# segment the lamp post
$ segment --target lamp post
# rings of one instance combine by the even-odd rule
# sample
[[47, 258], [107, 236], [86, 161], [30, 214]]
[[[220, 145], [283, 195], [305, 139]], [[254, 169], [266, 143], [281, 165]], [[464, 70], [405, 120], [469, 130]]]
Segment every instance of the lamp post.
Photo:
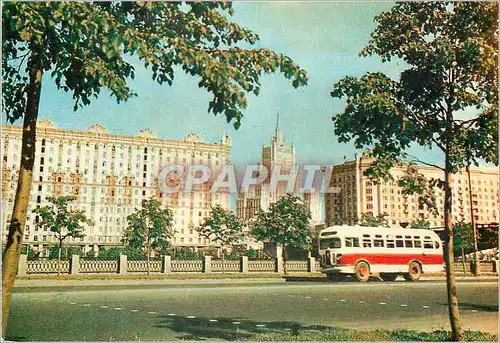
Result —
[[470, 172], [470, 164], [466, 165], [466, 170], [468, 175], [469, 197], [470, 204], [471, 222], [473, 232], [474, 250], [474, 272], [473, 270], [474, 275], [478, 276], [479, 274], [479, 268], [477, 252], [478, 251], [477, 236], [475, 221], [473, 202], [473, 201]]

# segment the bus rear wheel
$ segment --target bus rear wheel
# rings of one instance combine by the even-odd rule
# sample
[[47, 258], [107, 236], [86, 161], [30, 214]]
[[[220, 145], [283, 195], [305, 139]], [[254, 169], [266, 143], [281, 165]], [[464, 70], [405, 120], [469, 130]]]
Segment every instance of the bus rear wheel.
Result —
[[355, 275], [358, 281], [363, 282], [365, 282], [369, 280], [370, 276], [370, 268], [367, 262], [360, 262], [356, 265], [355, 274]]
[[398, 275], [397, 273], [380, 273], [380, 278], [384, 281], [395, 281], [397, 279]]
[[409, 266], [408, 273], [404, 274], [403, 275], [406, 281], [416, 281], [420, 279], [422, 272], [422, 268], [419, 262], [414, 261], [409, 264]]

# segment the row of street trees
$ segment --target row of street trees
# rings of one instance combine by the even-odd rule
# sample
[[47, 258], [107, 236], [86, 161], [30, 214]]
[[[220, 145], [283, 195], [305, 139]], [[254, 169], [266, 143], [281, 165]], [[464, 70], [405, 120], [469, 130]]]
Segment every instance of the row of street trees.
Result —
[[[307, 247], [311, 240], [311, 232], [309, 224], [311, 216], [309, 209], [305, 206], [302, 199], [291, 194], [287, 194], [271, 205], [268, 211], [260, 211], [256, 219], [250, 226], [250, 231], [244, 232], [245, 225], [232, 211], [226, 210], [217, 204], [212, 208], [210, 214], [196, 229], [201, 237], [205, 237], [222, 250], [223, 269], [226, 256], [226, 248], [231, 248], [246, 236], [251, 236], [260, 241], [271, 242], [283, 247], [283, 262], [285, 258], [285, 250], [287, 246], [300, 247]], [[165, 254], [169, 246], [169, 242], [175, 233], [173, 227], [173, 212], [156, 199], [143, 200], [142, 206], [126, 217], [128, 224], [122, 240], [123, 245], [129, 248], [129, 253], [135, 255], [137, 251], [142, 251], [147, 260], [147, 273], [150, 274], [150, 258], [154, 250]], [[93, 226], [93, 222], [86, 217], [83, 211], [71, 209], [71, 202], [76, 198], [69, 196], [47, 198], [51, 205], [36, 208], [33, 212], [39, 216], [38, 227], [44, 230], [52, 232], [58, 241], [58, 256], [59, 274], [61, 267], [61, 254], [64, 241], [68, 238], [84, 238], [84, 224]], [[114, 249], [107, 254], [112, 257], [119, 256], [123, 249]]]

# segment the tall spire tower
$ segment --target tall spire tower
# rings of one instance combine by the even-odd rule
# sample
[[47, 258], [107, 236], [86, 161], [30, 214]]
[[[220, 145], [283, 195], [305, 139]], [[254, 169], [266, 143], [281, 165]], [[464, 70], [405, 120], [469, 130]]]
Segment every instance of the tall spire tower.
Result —
[[280, 115], [278, 111], [277, 116], [277, 118], [275, 130], [275, 136], [278, 136], [280, 131], [280, 127], [279, 129], [280, 123]]
[[282, 133], [280, 129], [280, 115], [281, 114], [277, 113], [277, 117], [274, 135], [273, 136], [271, 140], [272, 142], [278, 145], [285, 145], [284, 138]]
[[273, 164], [280, 164], [290, 166], [295, 163], [295, 155], [293, 147], [287, 146], [283, 135], [281, 131], [280, 115], [278, 112], [274, 132], [271, 138], [271, 146], [263, 146], [262, 151], [262, 162], [265, 166], [269, 167]]

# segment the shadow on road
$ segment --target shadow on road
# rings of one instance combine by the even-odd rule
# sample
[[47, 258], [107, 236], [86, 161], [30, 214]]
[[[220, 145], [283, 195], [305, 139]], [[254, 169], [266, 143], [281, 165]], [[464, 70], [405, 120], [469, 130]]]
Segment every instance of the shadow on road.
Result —
[[28, 341], [31, 340], [26, 337], [14, 336], [10, 336], [7, 334], [5, 338], [6, 340], [11, 341]]
[[291, 338], [295, 335], [302, 331], [330, 332], [333, 328], [321, 325], [316, 325], [304, 326], [297, 322], [281, 321], [265, 322], [239, 319], [221, 318], [199, 318], [173, 317], [165, 315], [158, 316], [159, 322], [155, 327], [164, 328], [180, 334], [175, 339], [184, 340], [194, 340], [198, 341], [205, 340], [221, 339], [229, 341], [246, 340], [250, 339], [258, 333], [269, 333], [274, 332], [289, 333]]
[[[353, 283], [351, 282], [360, 283], [357, 279], [353, 277], [340, 277], [333, 280], [327, 279], [329, 278], [319, 276], [317, 277], [312, 277], [292, 276], [283, 276], [283, 277], [286, 281], [287, 282], [311, 282], [318, 283], [316, 282], [333, 283]], [[370, 277], [369, 281], [367, 282], [381, 282], [380, 278], [376, 277]]]
[[489, 312], [498, 312], [499, 308], [498, 305], [485, 305], [479, 304], [463, 303], [459, 302], [459, 307], [462, 311], [463, 309], [468, 310], [475, 310]]
[[[491, 305], [477, 304], [465, 303], [459, 302], [459, 309], [462, 310], [474, 310], [488, 312], [498, 312], [499, 308], [498, 305]], [[449, 305], [446, 303], [440, 303], [439, 305], [447, 307]]]

